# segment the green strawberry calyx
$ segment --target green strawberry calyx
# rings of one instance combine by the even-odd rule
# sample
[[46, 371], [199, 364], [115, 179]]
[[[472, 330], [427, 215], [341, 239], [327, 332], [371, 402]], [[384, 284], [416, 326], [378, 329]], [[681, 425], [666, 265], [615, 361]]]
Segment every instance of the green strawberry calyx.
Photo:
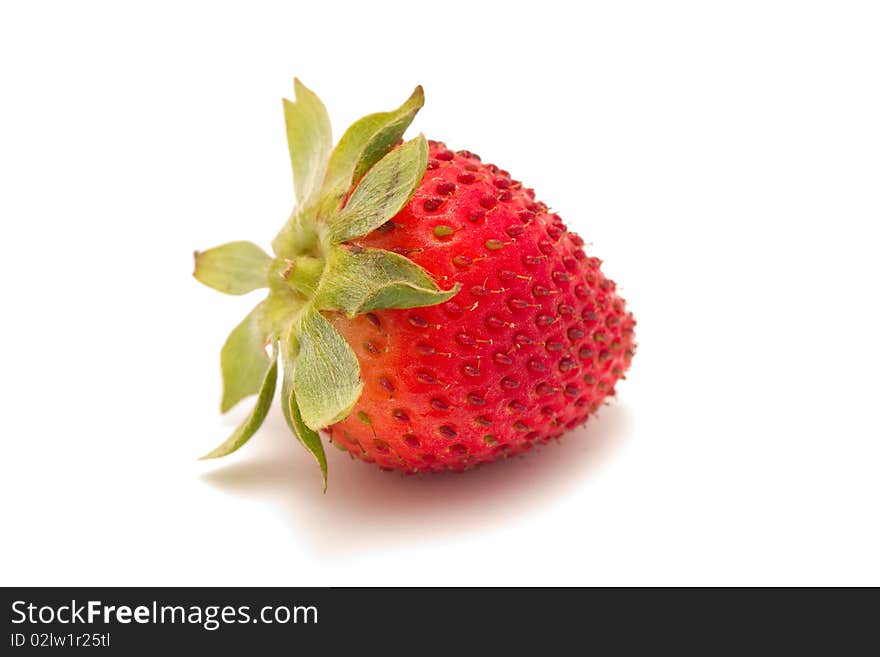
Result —
[[296, 195], [296, 208], [272, 243], [273, 257], [251, 242], [238, 241], [195, 253], [195, 279], [223, 293], [241, 295], [265, 287], [269, 294], [233, 330], [220, 351], [223, 392], [220, 411], [224, 413], [246, 397], [258, 396], [253, 410], [224, 442], [202, 458], [222, 457], [240, 448], [258, 429], [268, 413], [277, 384], [279, 358], [282, 364], [281, 404], [284, 417], [295, 436], [319, 462], [326, 491], [327, 461], [318, 431], [345, 418], [356, 404], [363, 387], [358, 360], [348, 344], [327, 318], [336, 312], [350, 317], [381, 309], [422, 307], [442, 303], [458, 293], [459, 285], [441, 291], [428, 272], [400, 254], [378, 249], [364, 248], [350, 242], [387, 223], [406, 205], [421, 182], [427, 166], [428, 146], [422, 135], [400, 144], [403, 134], [425, 101], [421, 86], [396, 110], [368, 115], [352, 124], [333, 148], [329, 116], [319, 98], [298, 80], [294, 80], [295, 101], [284, 100], [284, 113]]

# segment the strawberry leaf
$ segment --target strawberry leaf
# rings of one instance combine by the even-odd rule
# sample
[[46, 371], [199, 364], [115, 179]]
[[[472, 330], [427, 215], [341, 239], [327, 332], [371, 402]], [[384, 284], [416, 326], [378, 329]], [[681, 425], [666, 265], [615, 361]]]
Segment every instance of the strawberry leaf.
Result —
[[371, 114], [360, 119], [348, 128], [331, 154], [322, 193], [326, 197], [330, 210], [335, 211], [353, 184], [359, 181], [367, 171], [388, 153], [399, 141], [417, 113], [424, 103], [424, 92], [420, 85], [401, 106], [394, 111]]
[[373, 310], [392, 308], [411, 308], [440, 304], [453, 296], [459, 291], [459, 285], [448, 291], [442, 291], [425, 270], [403, 256], [388, 251], [334, 246], [330, 252], [325, 273], [315, 297], [315, 306], [322, 310], [336, 310], [344, 312], [350, 317]]
[[257, 245], [247, 241], [238, 241], [229, 243], [201, 252], [196, 251], [194, 255], [195, 265], [193, 276], [202, 283], [221, 292], [234, 295], [241, 295], [259, 288], [268, 287], [268, 274], [272, 259]]
[[277, 355], [273, 352], [273, 356], [271, 360], [271, 364], [262, 380], [257, 401], [251, 412], [229, 437], [219, 446], [201, 458], [207, 459], [225, 456], [235, 451], [250, 439], [263, 423], [270, 407], [276, 386], [277, 376]]
[[396, 215], [410, 199], [421, 181], [427, 166], [428, 147], [425, 139], [422, 135], [391, 151], [368, 171], [342, 210], [329, 220], [330, 242], [337, 243], [367, 234]]
[[321, 100], [297, 79], [294, 79], [295, 101], [283, 100], [287, 137], [293, 173], [298, 208], [304, 209], [310, 205], [319, 189], [324, 176], [330, 151], [332, 147], [332, 137], [329, 116]]
[[289, 345], [284, 361], [284, 372], [281, 393], [281, 401], [283, 414], [288, 425], [294, 435], [305, 448], [315, 457], [322, 472], [324, 490], [326, 493], [327, 481], [327, 460], [319, 434], [311, 429], [303, 422], [300, 410], [293, 391], [293, 360], [290, 356], [292, 350]]
[[226, 412], [245, 397], [258, 393], [261, 389], [267, 369], [271, 366], [265, 350], [267, 338], [263, 318], [266, 301], [257, 305], [229, 335], [221, 350], [221, 367], [223, 383], [223, 395], [221, 403], [221, 413]]
[[293, 380], [294, 391], [304, 424], [315, 431], [341, 420], [350, 412], [360, 396], [363, 386], [360, 376], [360, 367], [354, 352], [345, 340], [337, 331], [313, 306], [302, 313], [295, 328], [299, 342], [299, 351], [296, 362]]

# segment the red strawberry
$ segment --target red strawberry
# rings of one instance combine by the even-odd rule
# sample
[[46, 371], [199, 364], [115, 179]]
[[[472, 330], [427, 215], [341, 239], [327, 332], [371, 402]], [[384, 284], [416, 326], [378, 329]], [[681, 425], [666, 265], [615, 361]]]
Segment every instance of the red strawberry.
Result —
[[398, 146], [401, 136], [424, 100], [420, 88], [396, 111], [368, 116], [351, 126], [332, 153], [328, 118], [321, 102], [297, 81], [297, 102], [285, 105], [298, 206], [273, 244], [275, 259], [245, 241], [197, 254], [196, 278], [222, 291], [236, 294], [267, 286], [271, 293], [232, 334], [222, 352], [225, 410], [245, 396], [259, 393], [255, 411], [227, 441], [208, 456], [221, 456], [238, 448], [256, 431], [272, 401], [279, 353], [284, 361], [283, 410], [294, 433], [317, 458], [326, 475], [326, 460], [317, 430], [327, 428], [334, 442], [363, 460], [406, 472], [458, 470], [526, 451], [584, 422], [614, 390], [634, 355], [633, 320], [596, 258], [585, 256], [583, 242], [511, 175], [467, 151], [452, 152], [444, 144], [419, 138]]
[[357, 352], [365, 385], [360, 400], [348, 418], [330, 428], [333, 440], [364, 460], [407, 472], [464, 468], [528, 450], [584, 422], [610, 394], [628, 366], [633, 352], [633, 320], [611, 281], [600, 272], [600, 260], [584, 255], [582, 238], [567, 231], [561, 220], [508, 173], [466, 151], [451, 152], [443, 143], [431, 142], [427, 173], [409, 204], [384, 227], [357, 241], [361, 245], [399, 252], [425, 268], [445, 287], [458, 282], [463, 290], [453, 299], [428, 308], [377, 311], [351, 320], [338, 315], [333, 323]]

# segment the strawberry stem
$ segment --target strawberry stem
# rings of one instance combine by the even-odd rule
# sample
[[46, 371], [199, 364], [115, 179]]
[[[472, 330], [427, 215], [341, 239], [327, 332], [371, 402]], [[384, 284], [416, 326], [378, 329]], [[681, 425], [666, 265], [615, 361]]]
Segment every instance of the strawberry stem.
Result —
[[285, 270], [284, 276], [290, 286], [308, 298], [312, 298], [314, 295], [321, 277], [325, 268], [325, 261], [321, 258], [303, 255], [296, 258]]

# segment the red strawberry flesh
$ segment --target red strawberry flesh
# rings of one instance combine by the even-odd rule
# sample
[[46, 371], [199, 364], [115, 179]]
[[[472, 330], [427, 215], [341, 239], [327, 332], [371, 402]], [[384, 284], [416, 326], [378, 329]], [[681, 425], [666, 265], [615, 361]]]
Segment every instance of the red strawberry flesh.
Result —
[[628, 367], [634, 349], [633, 320], [611, 281], [602, 274], [599, 260], [585, 254], [581, 238], [567, 231], [561, 219], [507, 173], [466, 151], [452, 152], [442, 143], [430, 142], [430, 159], [424, 179], [408, 205], [382, 228], [356, 241], [361, 245], [396, 251], [428, 270], [443, 290], [461, 283], [461, 293], [441, 305], [404, 310], [383, 310], [349, 319], [337, 313], [331, 320], [353, 348], [360, 363], [365, 390], [350, 416], [329, 428], [333, 441], [362, 460], [405, 472], [459, 470], [523, 452], [585, 422], [611, 394]]

